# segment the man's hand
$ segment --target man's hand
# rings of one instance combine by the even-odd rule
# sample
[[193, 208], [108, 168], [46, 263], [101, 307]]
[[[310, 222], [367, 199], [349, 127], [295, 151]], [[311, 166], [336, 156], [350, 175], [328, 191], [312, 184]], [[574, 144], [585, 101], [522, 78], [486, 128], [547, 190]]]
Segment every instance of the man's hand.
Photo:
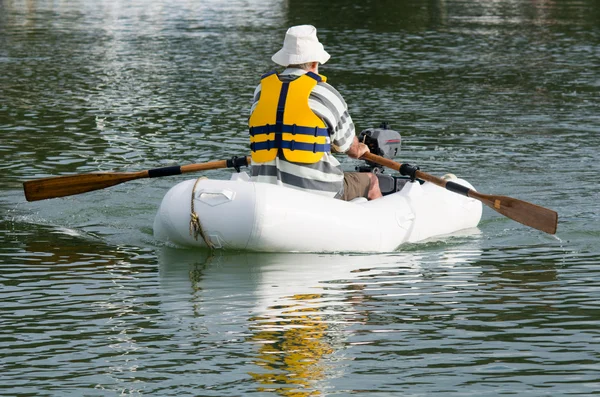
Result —
[[361, 158], [365, 153], [369, 153], [370, 151], [367, 145], [358, 141], [358, 138], [355, 136], [352, 143], [350, 148], [349, 149], [346, 153], [349, 157], [357, 159]]

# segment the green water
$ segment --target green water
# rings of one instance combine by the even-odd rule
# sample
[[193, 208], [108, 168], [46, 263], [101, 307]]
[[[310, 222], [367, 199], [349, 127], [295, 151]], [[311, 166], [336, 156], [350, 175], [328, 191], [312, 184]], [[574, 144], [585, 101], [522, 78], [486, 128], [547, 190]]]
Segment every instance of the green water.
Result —
[[[154, 395], [159, 396], [324, 395], [494, 396], [507, 394], [532, 396], [593, 395], [600, 390], [599, 307], [600, 271], [599, 186], [600, 5], [596, 0], [480, 1], [242, 1], [0, 1], [0, 338], [1, 396]], [[131, 171], [224, 159], [249, 152], [245, 124], [258, 76], [274, 67], [269, 58], [280, 47], [287, 26], [314, 23], [332, 59], [319, 70], [344, 94], [358, 131], [386, 121], [403, 135], [400, 161], [419, 165], [423, 171], [439, 176], [451, 172], [470, 181], [481, 192], [516, 197], [559, 212], [558, 235], [550, 236], [514, 222], [486, 208], [478, 230], [377, 255], [216, 254], [162, 247], [152, 236], [152, 220], [165, 191], [188, 176], [140, 180], [82, 195], [29, 203], [24, 200], [21, 182], [47, 176], [103, 170]], [[203, 172], [210, 178], [229, 178], [230, 169]], [[341, 157], [343, 166], [351, 171], [357, 162]]]

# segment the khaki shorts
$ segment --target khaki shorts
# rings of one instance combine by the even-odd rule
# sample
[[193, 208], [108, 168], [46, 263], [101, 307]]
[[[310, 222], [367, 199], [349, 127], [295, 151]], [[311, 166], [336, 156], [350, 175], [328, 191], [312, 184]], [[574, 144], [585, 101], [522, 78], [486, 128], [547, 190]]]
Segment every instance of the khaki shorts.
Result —
[[365, 172], [344, 172], [344, 193], [341, 199], [347, 201], [351, 200], [358, 197], [363, 197], [367, 198], [370, 185], [370, 176]]

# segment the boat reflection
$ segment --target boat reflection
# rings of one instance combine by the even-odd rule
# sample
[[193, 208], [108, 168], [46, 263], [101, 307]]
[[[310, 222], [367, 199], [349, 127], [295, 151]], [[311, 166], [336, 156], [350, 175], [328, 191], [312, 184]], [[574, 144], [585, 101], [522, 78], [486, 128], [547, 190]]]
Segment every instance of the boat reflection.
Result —
[[440, 257], [439, 250], [369, 255], [292, 254], [269, 254], [247, 253], [209, 255], [200, 251], [165, 249], [159, 258], [161, 283], [169, 292], [179, 294], [191, 286], [193, 315], [201, 319], [207, 333], [225, 335], [231, 340], [242, 341], [254, 366], [246, 373], [255, 381], [258, 392], [273, 392], [283, 396], [304, 396], [325, 394], [331, 380], [339, 376], [341, 370], [338, 360], [352, 343], [346, 339], [352, 332], [351, 326], [369, 322], [369, 301], [381, 297], [390, 281], [412, 290], [415, 284], [428, 281], [431, 263], [438, 268], [460, 266], [477, 259], [478, 251], [468, 248], [462, 256], [450, 250]]
[[251, 319], [254, 323], [251, 329], [255, 332], [248, 339], [259, 346], [254, 363], [260, 368], [260, 372], [252, 372], [248, 373], [259, 383], [258, 391], [275, 391], [279, 394], [287, 396], [306, 396], [315, 394], [313, 384], [326, 378], [329, 368], [323, 356], [332, 354], [335, 350], [334, 346], [328, 337], [329, 326], [325, 315], [321, 315], [308, 308], [303, 308], [303, 303], [320, 298], [309, 294], [293, 296], [298, 302], [297, 307], [291, 306], [285, 312], [286, 318], [255, 317]]

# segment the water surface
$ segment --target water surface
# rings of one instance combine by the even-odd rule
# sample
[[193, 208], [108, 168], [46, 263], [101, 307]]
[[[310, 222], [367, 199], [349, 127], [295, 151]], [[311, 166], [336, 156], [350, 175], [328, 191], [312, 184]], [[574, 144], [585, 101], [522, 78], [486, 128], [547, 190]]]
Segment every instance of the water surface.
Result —
[[[277, 2], [263, 1], [129, 1], [20, 2], [0, 0], [0, 181], [0, 361], [2, 369], [1, 395], [287, 395], [430, 395], [477, 396], [513, 394], [533, 396], [590, 395], [600, 390], [599, 307], [599, 167], [600, 7], [594, 0], [534, 1], [512, 0], [380, 1]], [[333, 58], [319, 70], [344, 94], [358, 131], [387, 122], [403, 135], [400, 161], [415, 164], [434, 176], [451, 172], [468, 180], [482, 193], [508, 195], [559, 211], [558, 235], [550, 236], [514, 222], [486, 208], [479, 229], [437, 240], [402, 247], [396, 252], [374, 255], [208, 253], [162, 247], [152, 236], [152, 220], [166, 189], [190, 175], [129, 182], [112, 188], [71, 197], [30, 203], [24, 200], [21, 182], [41, 177], [104, 170], [130, 171], [223, 159], [248, 154], [246, 123], [253, 90], [260, 75], [273, 67], [269, 57], [280, 47], [287, 26], [312, 22]], [[210, 178], [229, 178], [230, 169], [202, 172]], [[352, 170], [357, 162], [341, 157], [345, 169]]]

